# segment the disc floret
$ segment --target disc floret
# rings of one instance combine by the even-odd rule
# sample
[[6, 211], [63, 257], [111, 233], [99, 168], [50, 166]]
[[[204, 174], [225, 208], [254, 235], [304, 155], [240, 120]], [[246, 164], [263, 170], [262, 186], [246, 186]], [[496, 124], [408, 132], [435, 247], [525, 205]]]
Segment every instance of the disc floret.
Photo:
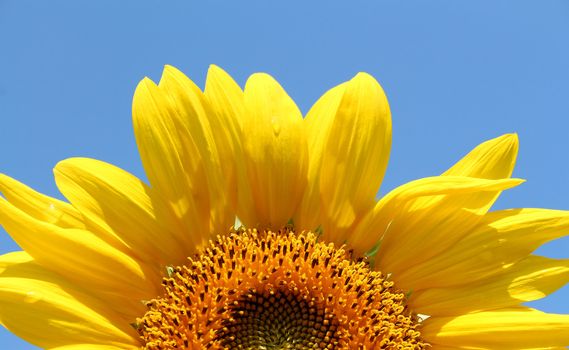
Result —
[[164, 279], [165, 295], [148, 303], [149, 311], [137, 322], [146, 349], [337, 349], [367, 349], [390, 348], [422, 349], [426, 347], [420, 336], [418, 318], [408, 310], [404, 293], [396, 289], [393, 282], [389, 280], [379, 271], [371, 271], [365, 259], [354, 259], [350, 251], [317, 241], [317, 236], [310, 232], [297, 233], [289, 229], [277, 232], [242, 229], [220, 237], [199, 254], [189, 259], [187, 265], [174, 267], [170, 276]]

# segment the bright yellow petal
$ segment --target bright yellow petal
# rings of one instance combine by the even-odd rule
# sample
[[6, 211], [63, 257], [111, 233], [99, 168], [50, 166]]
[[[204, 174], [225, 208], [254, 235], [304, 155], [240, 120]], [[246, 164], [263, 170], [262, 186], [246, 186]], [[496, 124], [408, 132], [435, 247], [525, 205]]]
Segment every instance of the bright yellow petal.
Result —
[[360, 73], [346, 84], [345, 90], [323, 147], [320, 174], [320, 182], [323, 211], [323, 237], [328, 240], [338, 242], [346, 239], [347, 230], [352, 227], [358, 218], [372, 208], [375, 203], [375, 196], [380, 186], [387, 166], [391, 144], [391, 122], [390, 111], [387, 99], [381, 87], [373, 77], [364, 73]]
[[427, 289], [411, 295], [410, 304], [416, 312], [432, 316], [447, 315], [458, 315], [470, 312], [516, 306], [522, 303], [539, 299], [544, 297], [565, 285], [569, 280], [569, 260], [556, 260], [538, 256], [530, 256], [508, 268], [501, 274], [458, 287], [436, 288]]
[[569, 315], [546, 314], [536, 310], [523, 308], [505, 309], [466, 314], [456, 317], [433, 317], [426, 320], [421, 330], [422, 335], [426, 341], [436, 345], [453, 346], [476, 349], [495, 349], [512, 350], [566, 346], [569, 345]]
[[243, 163], [243, 152], [241, 144], [242, 136], [242, 121], [245, 108], [244, 103], [244, 93], [234, 80], [224, 71], [215, 65], [211, 65], [208, 71], [204, 93], [205, 98], [208, 100], [213, 112], [209, 119], [216, 143], [220, 157], [220, 161], [223, 168], [222, 172], [225, 179], [229, 197], [233, 208], [237, 207], [237, 191], [236, 187], [237, 183], [237, 164]]
[[[516, 134], [507, 134], [497, 138], [487, 141], [479, 145], [470, 152], [457, 163], [443, 174], [443, 176], [463, 176], [490, 179], [496, 179], [509, 178], [512, 174], [516, 161], [518, 150], [518, 139]], [[472, 194], [470, 198], [464, 199], [473, 205], [490, 208], [500, 195], [502, 191], [492, 191], [490, 192], [478, 193]]]
[[422, 262], [417, 263], [398, 274], [397, 279], [408, 285], [413, 285], [414, 290], [461, 285], [466, 284], [500, 273], [512, 264], [524, 258], [541, 245], [551, 240], [565, 236], [569, 234], [569, 212], [563, 211], [540, 209], [511, 209], [487, 213], [475, 229], [461, 240], [440, 254]]
[[[415, 263], [426, 260], [433, 256], [442, 252], [476, 226], [488, 209], [487, 205], [480, 207], [478, 203], [471, 201], [472, 194], [445, 195], [437, 198], [428, 198], [422, 197], [404, 204], [392, 218], [382, 241], [378, 254], [377, 264], [385, 271], [390, 271], [396, 274], [406, 270]], [[511, 188], [519, 183], [515, 180], [501, 182], [501, 189]], [[478, 192], [488, 192], [480, 187]], [[405, 288], [411, 285], [400, 285]]]
[[80, 210], [91, 229], [95, 228], [98, 232], [102, 232], [106, 241], [142, 261], [162, 267], [168, 264], [183, 264], [189, 252], [181, 245], [184, 237], [176, 237], [171, 230], [176, 228], [176, 222], [171, 223], [167, 228], [167, 219], [163, 216], [157, 218], [157, 212], [165, 211], [166, 204], [159, 199], [148, 186], [134, 176], [110, 164], [91, 159], [81, 158], [73, 158], [61, 162], [56, 166], [54, 171], [57, 184], [60, 190], [73, 205]]
[[242, 122], [243, 114], [245, 110], [244, 101], [244, 95], [242, 90], [237, 83], [233, 80], [229, 74], [219, 67], [212, 64], [209, 68], [204, 93], [205, 97], [210, 101], [211, 108], [217, 113], [219, 118], [225, 122], [227, 130], [221, 130], [213, 129], [217, 132], [224, 133], [231, 138], [239, 136]]
[[[248, 79], [245, 89], [245, 102], [247, 110], [247, 117], [243, 122], [244, 138], [245, 167], [250, 186], [251, 196], [253, 200], [252, 207], [239, 208], [238, 215], [246, 226], [277, 229], [286, 224], [291, 219], [300, 200], [306, 184], [306, 175], [308, 162], [306, 137], [304, 133], [302, 115], [293, 101], [273, 78], [265, 74], [254, 74]], [[248, 195], [238, 192], [239, 196]], [[240, 201], [240, 204], [249, 202]]]
[[[478, 207], [476, 202], [472, 203], [468, 201], [474, 193], [489, 192], [510, 188], [522, 183], [520, 179], [489, 180], [464, 177], [440, 176], [412, 181], [395, 189], [389, 193], [378, 202], [373, 210], [369, 212], [357, 226], [348, 240], [349, 245], [362, 254], [369, 250], [381, 240], [380, 248], [383, 253], [389, 255], [392, 263], [400, 263], [400, 257], [394, 256], [396, 252], [406, 251], [405, 256], [416, 249], [427, 248], [422, 245], [430, 241], [442, 240], [440, 247], [428, 247], [434, 251], [425, 254], [431, 255], [451, 244], [452, 240], [456, 241], [463, 234], [467, 232], [466, 224], [473, 227], [487, 210], [486, 206]], [[386, 255], [380, 257], [389, 269], [393, 267]], [[418, 262], [420, 258], [425, 258], [429, 256], [416, 256], [410, 261]], [[460, 227], [462, 232], [457, 232], [456, 227]]]
[[[232, 151], [227, 149], [228, 144], [219, 129], [228, 128], [228, 125], [221, 124], [217, 115], [211, 107], [209, 101], [195, 83], [174, 67], [166, 65], [159, 84], [159, 89], [166, 93], [175, 111], [174, 117], [183, 127], [177, 130], [181, 140], [191, 139], [196, 145], [206, 172], [209, 195], [210, 233], [225, 233], [234, 222], [235, 217], [232, 205], [235, 195], [235, 189], [230, 177], [227, 177], [231, 163], [222, 162], [231, 156], [226, 153]], [[184, 157], [195, 157], [198, 156], [190, 153]], [[193, 183], [205, 187], [205, 183]], [[188, 151], [180, 150], [182, 154]], [[202, 192], [206, 194], [206, 188]], [[220, 157], [220, 146], [222, 153]]]
[[149, 299], [157, 295], [160, 284], [161, 276], [135, 259], [112, 247], [89, 231], [77, 229], [66, 229], [47, 223], [36, 220], [16, 208], [3, 199], [0, 199], [0, 222], [13, 239], [42, 266], [58, 273], [70, 280], [105, 296], [116, 300], [116, 307], [121, 309], [121, 312], [139, 314], [144, 311], [144, 307], [139, 301]]
[[[223, 70], [215, 65], [211, 65], [208, 70], [204, 93], [213, 112], [210, 122], [219, 152], [224, 176], [227, 180], [229, 185], [230, 200], [233, 207], [246, 208], [254, 208], [245, 169], [243, 168], [238, 172], [236, 167], [244, 167], [242, 140], [242, 127], [245, 110], [245, 97], [239, 85]], [[251, 212], [243, 215], [245, 217], [254, 217], [255, 213]], [[247, 189], [240, 192], [237, 198], [237, 189]], [[237, 205], [237, 199], [243, 204]], [[241, 175], [238, 180], [238, 174]]]
[[[506, 185], [493, 190], [483, 189], [446, 198], [439, 196], [418, 197], [407, 203], [395, 200], [392, 205], [395, 211], [399, 211], [398, 217], [394, 218], [383, 208], [381, 203], [390, 201], [390, 194], [380, 201], [372, 213], [365, 219], [356, 232], [354, 242], [360, 249], [369, 248], [375, 243], [381, 234], [385, 235], [378, 256], [380, 256], [382, 267], [397, 274], [398, 282], [408, 288], [419, 288], [415, 280], [406, 277], [405, 273], [414, 267], [404, 262], [408, 255], [399, 253], [404, 252], [417, 255], [412, 261], [416, 265], [443, 251], [457, 241], [473, 227], [474, 227], [497, 198], [501, 191], [513, 186]], [[505, 135], [486, 142], [478, 146], [445, 173], [441, 177], [460, 176], [488, 179], [502, 179], [511, 176], [517, 155], [518, 145], [517, 135]], [[389, 233], [383, 233], [381, 229], [389, 224]], [[408, 220], [415, 222], [417, 226], [407, 223]], [[396, 248], [389, 247], [394, 244]]]
[[494, 182], [495, 187], [491, 188], [482, 184], [473, 192], [454, 195], [423, 197], [405, 203], [397, 202], [393, 204], [396, 208], [395, 216], [385, 211], [377, 215], [386, 215], [391, 218], [377, 255], [376, 264], [383, 271], [388, 271], [397, 276], [397, 282], [400, 288], [409, 289], [417, 288], [414, 281], [400, 279], [399, 275], [414, 265], [440, 254], [462, 238], [472, 229], [477, 226], [489, 208], [490, 203], [484, 200], [478, 201], [472, 198], [483, 198], [485, 193], [498, 192], [518, 185], [521, 181], [517, 179], [489, 180], [476, 179], [472, 178], [473, 182], [484, 181]]
[[519, 147], [518, 138], [516, 134], [506, 134], [483, 143], [479, 145], [470, 152], [452, 167], [446, 171], [443, 175], [448, 176], [463, 176], [490, 179], [497, 179], [511, 177], [515, 164]]
[[[196, 247], [206, 244], [210, 232], [210, 196], [206, 169], [198, 147], [192, 138], [187, 137], [187, 127], [164, 92], [148, 79], [144, 79], [138, 86], [134, 96], [133, 105], [133, 119], [136, 137], [143, 164], [147, 175], [153, 188], [163, 195], [170, 204], [180, 222], [180, 230], [187, 232], [188, 245]], [[179, 132], [183, 132], [186, 136], [181, 136]]]
[[49, 271], [40, 266], [24, 251], [0, 256], [0, 322], [13, 333], [31, 343], [46, 349], [68, 345], [83, 344], [97, 344], [118, 349], [135, 349], [139, 348], [137, 333], [113, 309], [80, 287]]
[[[406, 210], [400, 210], [404, 216], [391, 220], [389, 230], [391, 234], [386, 234], [381, 244], [381, 250], [379, 254], [384, 268], [393, 272], [406, 270], [411, 266], [404, 266], [404, 259], [410, 257], [399, 253], [404, 252], [418, 255], [412, 260], [417, 263], [443, 251], [459, 239], [478, 223], [480, 219], [490, 208], [502, 191], [513, 186], [506, 186], [490, 190], [475, 191], [467, 195], [447, 197], [428, 197], [418, 198], [405, 206]], [[479, 145], [454, 166], [442, 175], [443, 177], [452, 176], [463, 176], [495, 180], [507, 178], [512, 174], [516, 159], [518, 147], [518, 141], [516, 135], [505, 135]], [[417, 227], [407, 224], [408, 216], [412, 216], [411, 220], [420, 223]], [[417, 252], [413, 249], [415, 242], [420, 242], [421, 249]], [[400, 264], [399, 268], [393, 267]]]
[[83, 220], [79, 212], [69, 204], [54, 198], [49, 197], [37, 192], [25, 185], [3, 174], [0, 174], [0, 191], [5, 198], [13, 205], [38, 220], [43, 221], [65, 228], [84, 228]]
[[320, 184], [321, 166], [324, 147], [328, 138], [330, 129], [345, 90], [345, 84], [341, 84], [325, 93], [314, 105], [310, 110], [304, 120], [305, 127], [307, 134], [309, 160], [308, 173], [308, 182], [300, 205], [295, 215], [294, 220], [295, 227], [297, 231], [308, 230], [315, 231], [321, 224], [320, 210], [321, 206], [321, 193]]

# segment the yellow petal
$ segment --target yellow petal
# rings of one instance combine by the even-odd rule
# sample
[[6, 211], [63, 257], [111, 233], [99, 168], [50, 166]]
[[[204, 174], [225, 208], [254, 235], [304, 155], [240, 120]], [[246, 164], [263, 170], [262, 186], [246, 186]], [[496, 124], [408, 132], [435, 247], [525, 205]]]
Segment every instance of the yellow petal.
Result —
[[[243, 119], [243, 115], [245, 112], [245, 97], [239, 85], [222, 69], [215, 65], [211, 65], [207, 73], [204, 95], [209, 102], [212, 110], [215, 114], [215, 117], [210, 117], [210, 122], [213, 130], [215, 130], [214, 136], [218, 142], [222, 143], [230, 154], [232, 150], [236, 150], [241, 148], [241, 134]], [[227, 159], [229, 162], [234, 161], [231, 159]], [[217, 129], [222, 126], [223, 128]]]
[[16, 208], [3, 199], [0, 199], [0, 222], [13, 239], [42, 266], [59, 274], [76, 283], [92, 290], [105, 292], [108, 297], [114, 296], [117, 300], [121, 300], [121, 304], [117, 304], [117, 308], [123, 308], [123, 304], [134, 303], [136, 307], [128, 305], [124, 312], [142, 313], [144, 308], [138, 301], [148, 299], [156, 295], [160, 284], [161, 277], [141, 263], [106, 243], [89, 231], [77, 229], [67, 229], [36, 220]]
[[65, 279], [41, 267], [25, 252], [17, 252], [0, 256], [0, 320], [3, 325], [18, 336], [33, 344], [46, 349], [77, 344], [96, 344], [101, 346], [95, 348], [135, 349], [139, 347], [137, 334], [113, 309], [78, 285], [70, 283]]
[[450, 176], [462, 176], [491, 179], [497, 179], [510, 177], [513, 171], [515, 164], [519, 147], [518, 138], [516, 134], [506, 134], [483, 143], [479, 145], [470, 152], [452, 167], [446, 171], [443, 175]]
[[[474, 183], [481, 181], [490, 181], [495, 186], [489, 186], [485, 183], [479, 183], [479, 187], [475, 187], [475, 191], [454, 195], [421, 197], [406, 203], [397, 202], [392, 205], [396, 207], [394, 216], [391, 211], [378, 212], [378, 215], [388, 215], [391, 220], [382, 240], [377, 256], [377, 264], [382, 270], [391, 272], [397, 276], [414, 265], [439, 254], [458, 241], [477, 225], [489, 208], [488, 202], [473, 200], [474, 197], [483, 197], [484, 192], [497, 192], [518, 185], [522, 181], [515, 179], [493, 180], [487, 180], [471, 178]], [[416, 284], [412, 281], [397, 278], [398, 285], [403, 289], [415, 288]]]
[[[181, 230], [188, 232], [186, 236], [193, 248], [206, 244], [210, 231], [210, 195], [208, 187], [207, 172], [199, 149], [193, 138], [187, 137], [187, 127], [164, 92], [148, 79], [144, 79], [138, 86], [135, 93], [133, 103], [133, 119], [136, 138], [144, 167], [152, 187], [162, 194], [169, 203], [179, 220]], [[180, 136], [180, 132], [184, 132], [184, 136]]]
[[[114, 166], [97, 160], [82, 158], [73, 158], [61, 162], [56, 166], [54, 171], [57, 184], [61, 192], [70, 200], [74, 207], [80, 210], [91, 229], [95, 228], [98, 232], [102, 232], [104, 239], [112, 245], [141, 260], [162, 267], [168, 264], [182, 264], [188, 255], [188, 251], [183, 249], [184, 237], [177, 237], [170, 231], [176, 227], [176, 222], [166, 225], [168, 220], [163, 216], [157, 218], [157, 212], [168, 212], [165, 208], [166, 204], [147, 186], [134, 176]], [[178, 233], [186, 236], [187, 232]]]
[[219, 67], [212, 64], [209, 68], [204, 93], [205, 97], [210, 101], [210, 106], [216, 113], [226, 126], [228, 130], [218, 130], [222, 133], [227, 133], [231, 138], [239, 136], [241, 127], [242, 120], [241, 119], [245, 109], [244, 104], [244, 96], [243, 92], [237, 83], [233, 80], [229, 74]]
[[236, 196], [237, 174], [236, 168], [238, 163], [243, 163], [243, 157], [241, 144], [242, 136], [242, 126], [241, 126], [244, 110], [244, 95], [242, 90], [232, 78], [224, 71], [215, 65], [211, 65], [208, 71], [204, 95], [209, 102], [212, 112], [213, 112], [209, 119], [215, 140], [220, 157], [220, 161], [223, 168], [223, 173], [232, 207], [236, 207], [237, 200]]
[[[247, 110], [247, 118], [243, 121], [245, 162], [244, 166], [249, 183], [253, 202], [240, 200], [240, 204], [249, 202], [250, 207], [240, 208], [238, 215], [245, 226], [278, 229], [289, 221], [298, 205], [306, 184], [307, 160], [307, 146], [302, 121], [302, 115], [293, 101], [273, 78], [265, 74], [254, 74], [248, 79], [245, 89], [245, 102]], [[250, 194], [238, 192], [239, 197]]]
[[508, 268], [502, 273], [492, 277], [456, 287], [436, 288], [431, 288], [418, 292], [414, 292], [411, 296], [410, 303], [413, 309], [420, 313], [432, 316], [447, 315], [459, 315], [464, 313], [515, 306], [525, 302], [536, 300], [544, 297], [565, 285], [569, 280], [569, 260], [556, 260], [538, 256], [530, 256]]
[[329, 132], [343, 95], [345, 90], [345, 84], [341, 84], [326, 92], [314, 105], [307, 114], [304, 122], [307, 135], [309, 160], [308, 171], [308, 180], [301, 203], [295, 215], [294, 220], [295, 227], [298, 231], [307, 230], [315, 231], [321, 224], [320, 212], [321, 202], [320, 178], [322, 158], [325, 144], [328, 139]]
[[[373, 210], [369, 212], [357, 226], [348, 240], [351, 247], [362, 254], [370, 249], [381, 240], [381, 251], [392, 257], [396, 251], [406, 250], [408, 252], [415, 251], [411, 248], [421, 248], [421, 240], [438, 239], [445, 241], [437, 250], [445, 249], [450, 240], [461, 238], [459, 234], [467, 232], [463, 224], [474, 225], [487, 209], [486, 205], [478, 208], [478, 202], [468, 203], [473, 193], [489, 192], [514, 187], [523, 181], [516, 179], [490, 180], [464, 177], [440, 176], [416, 180], [403, 185], [390, 192], [378, 202]], [[422, 256], [417, 256], [411, 261], [418, 261]], [[460, 227], [462, 232], [456, 232], [456, 227]], [[399, 262], [399, 258], [394, 257], [394, 262]], [[431, 236], [433, 230], [437, 231]], [[460, 224], [456, 226], [451, 223]]]
[[390, 111], [387, 99], [381, 87], [373, 77], [364, 73], [360, 73], [346, 84], [344, 92], [322, 150], [320, 177], [321, 197], [322, 197], [324, 238], [331, 241], [341, 241], [347, 238], [346, 233], [359, 217], [372, 208], [375, 203], [375, 196], [380, 186], [387, 166], [391, 144], [391, 124]]
[[422, 335], [426, 341], [436, 345], [480, 349], [495, 349], [512, 350], [569, 346], [569, 315], [546, 314], [536, 310], [524, 308], [515, 308], [513, 309], [503, 309], [467, 314], [456, 317], [433, 317], [426, 320], [421, 330]]
[[0, 174], [0, 191], [5, 198], [13, 205], [38, 220], [47, 222], [65, 228], [84, 228], [82, 218], [79, 212], [69, 204], [42, 194], [37, 192], [25, 185], [3, 174]]
[[[443, 174], [443, 176], [463, 176], [490, 179], [494, 179], [509, 178], [513, 171], [516, 161], [518, 150], [518, 139], [516, 134], [507, 134], [497, 138], [487, 141], [479, 145], [470, 152], [457, 163]], [[465, 198], [468, 202], [489, 208], [497, 199], [502, 191], [492, 191], [490, 192], [478, 193], [472, 194], [469, 200]]]
[[440, 254], [422, 262], [413, 265], [398, 274], [398, 279], [414, 286], [414, 290], [460, 285], [466, 284], [501, 272], [512, 264], [524, 258], [541, 245], [551, 240], [565, 236], [569, 234], [569, 212], [563, 211], [540, 209], [512, 209], [487, 213], [475, 229], [455, 244]]
[[[159, 84], [159, 88], [166, 93], [175, 111], [174, 117], [183, 127], [176, 130], [182, 140], [191, 139], [196, 145], [207, 175], [206, 179], [208, 186], [210, 207], [209, 211], [210, 217], [210, 232], [217, 233], [225, 233], [234, 222], [234, 212], [229, 204], [234, 202], [235, 192], [234, 183], [227, 176], [231, 170], [230, 163], [224, 163], [230, 156], [227, 141], [221, 130], [229, 127], [219, 123], [218, 116], [211, 107], [209, 101], [195, 83], [174, 67], [166, 65]], [[193, 182], [204, 187], [205, 183]], [[196, 155], [188, 154], [195, 157]]]

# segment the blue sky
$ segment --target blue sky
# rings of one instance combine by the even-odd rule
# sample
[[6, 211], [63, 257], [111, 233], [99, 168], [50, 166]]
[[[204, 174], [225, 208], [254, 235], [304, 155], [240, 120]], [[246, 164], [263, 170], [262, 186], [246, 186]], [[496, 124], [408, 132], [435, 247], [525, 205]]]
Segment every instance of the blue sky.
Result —
[[[529, 1], [455, 1], [232, 1], [60, 1], [0, 0], [0, 170], [43, 192], [60, 198], [50, 172], [58, 161], [75, 155], [103, 159], [144, 177], [131, 126], [131, 98], [137, 82], [146, 75], [157, 81], [164, 64], [177, 66], [202, 86], [208, 65], [214, 63], [226, 69], [241, 85], [252, 72], [265, 71], [276, 77], [304, 111], [327, 89], [350, 78], [360, 70], [376, 76], [388, 94], [393, 116], [393, 151], [381, 193], [410, 180], [441, 173], [476, 144], [504, 133], [518, 132], [521, 142], [519, 161], [514, 175], [528, 180], [525, 184], [504, 194], [495, 207], [537, 207], [569, 209], [569, 44], [569, 1]], [[569, 313], [569, 287], [532, 305], [551, 312]], [[569, 257], [569, 239], [562, 239], [539, 250], [550, 257]], [[0, 349], [35, 349], [1, 329]], [[19, 249], [4, 231], [0, 231], [0, 253]]]

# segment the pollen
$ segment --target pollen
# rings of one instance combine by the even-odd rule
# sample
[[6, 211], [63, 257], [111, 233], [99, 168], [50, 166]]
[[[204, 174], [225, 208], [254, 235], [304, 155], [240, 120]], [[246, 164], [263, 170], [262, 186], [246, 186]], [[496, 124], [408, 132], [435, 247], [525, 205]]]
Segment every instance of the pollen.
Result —
[[289, 229], [276, 232], [241, 229], [219, 237], [200, 253], [189, 259], [186, 265], [172, 268], [163, 282], [164, 295], [147, 303], [148, 310], [144, 316], [136, 321], [145, 349], [153, 350], [170, 349], [242, 349], [246, 350], [275, 349], [425, 349], [429, 346], [421, 339], [419, 318], [407, 308], [405, 294], [395, 288], [394, 283], [380, 272], [371, 270], [366, 259], [354, 258], [349, 250], [319, 241], [314, 233], [297, 233]]

